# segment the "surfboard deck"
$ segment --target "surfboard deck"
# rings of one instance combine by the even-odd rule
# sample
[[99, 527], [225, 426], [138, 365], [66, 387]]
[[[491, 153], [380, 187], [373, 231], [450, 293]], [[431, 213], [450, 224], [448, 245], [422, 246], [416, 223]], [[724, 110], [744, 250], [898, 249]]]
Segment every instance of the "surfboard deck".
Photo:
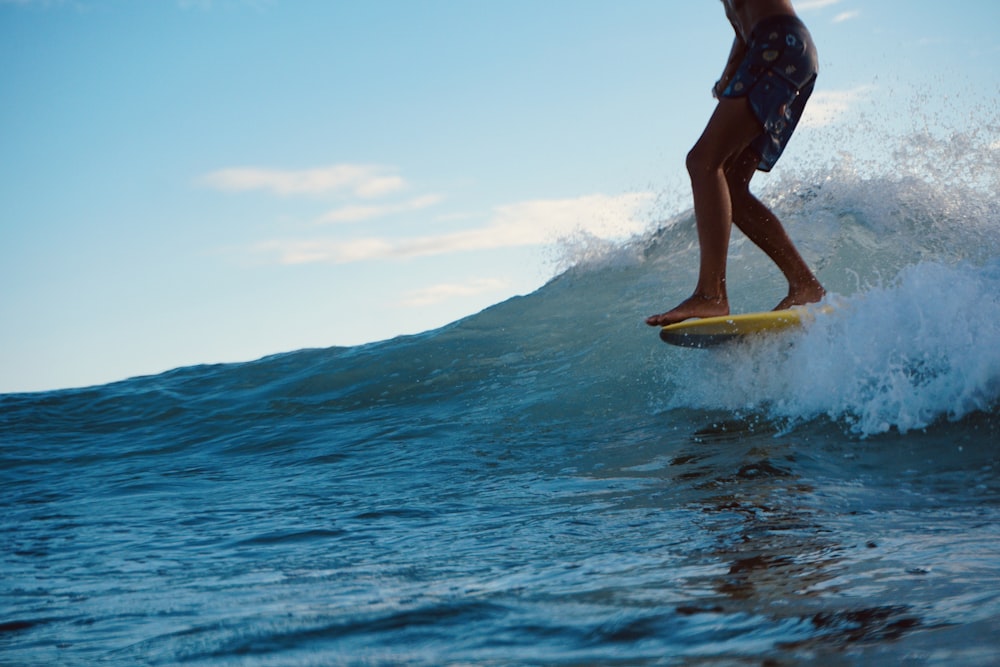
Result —
[[[666, 343], [682, 347], [701, 348], [711, 347], [730, 342], [754, 335], [775, 333], [802, 327], [804, 323], [814, 319], [817, 308], [797, 307], [789, 309], [776, 311], [756, 312], [687, 320], [662, 327], [660, 333], [660, 338]], [[830, 310], [827, 306], [819, 308], [820, 312]]]

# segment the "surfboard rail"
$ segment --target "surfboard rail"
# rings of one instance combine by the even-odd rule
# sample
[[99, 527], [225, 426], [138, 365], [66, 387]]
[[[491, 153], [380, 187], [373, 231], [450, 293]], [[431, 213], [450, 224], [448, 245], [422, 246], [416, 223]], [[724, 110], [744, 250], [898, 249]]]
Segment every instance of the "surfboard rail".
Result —
[[783, 310], [746, 313], [687, 320], [662, 327], [659, 336], [664, 342], [681, 347], [702, 348], [712, 347], [753, 335], [772, 333], [802, 327], [805, 323], [814, 319], [816, 312], [828, 312], [833, 309], [829, 306], [814, 307], [800, 306]]

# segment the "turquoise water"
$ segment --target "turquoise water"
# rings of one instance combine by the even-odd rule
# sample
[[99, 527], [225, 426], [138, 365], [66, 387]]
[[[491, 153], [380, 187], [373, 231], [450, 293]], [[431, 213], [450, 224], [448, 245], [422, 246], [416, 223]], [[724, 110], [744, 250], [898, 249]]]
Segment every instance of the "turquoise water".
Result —
[[[436, 331], [358, 347], [297, 351], [247, 363], [186, 368], [98, 387], [0, 397], [0, 663], [14, 665], [664, 664], [669, 665], [855, 664], [993, 665], [1000, 659], [1000, 222], [993, 191], [938, 186], [905, 177], [864, 179], [848, 171], [781, 185], [770, 198], [827, 286], [835, 309], [803, 332], [707, 352], [666, 347], [641, 320], [688, 295], [696, 270], [695, 236], [690, 213], [672, 218], [647, 235], [616, 246], [576, 244], [571, 267], [533, 294], [505, 302]], [[769, 309], [784, 295], [780, 277], [755, 248], [737, 237], [730, 260], [731, 298], [737, 311]]]

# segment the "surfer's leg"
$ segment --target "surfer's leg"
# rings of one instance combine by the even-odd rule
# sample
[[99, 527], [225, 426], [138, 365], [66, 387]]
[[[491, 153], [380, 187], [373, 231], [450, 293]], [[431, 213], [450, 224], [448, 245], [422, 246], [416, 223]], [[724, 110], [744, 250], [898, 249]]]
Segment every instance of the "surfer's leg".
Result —
[[731, 157], [740, 153], [761, 131], [761, 126], [745, 98], [723, 99], [719, 102], [702, 135], [687, 156], [687, 166], [691, 180], [700, 251], [700, 267], [698, 281], [693, 295], [670, 311], [647, 318], [646, 323], [652, 326], [663, 326], [695, 317], [706, 317], [729, 314], [729, 307], [726, 289], [726, 264], [733, 211], [724, 167]]
[[761, 156], [750, 146], [726, 166], [726, 175], [733, 211], [733, 221], [742, 232], [772, 259], [787, 279], [789, 286], [788, 294], [774, 310], [820, 301], [826, 292], [795, 247], [776, 215], [750, 192], [749, 183], [756, 171]]

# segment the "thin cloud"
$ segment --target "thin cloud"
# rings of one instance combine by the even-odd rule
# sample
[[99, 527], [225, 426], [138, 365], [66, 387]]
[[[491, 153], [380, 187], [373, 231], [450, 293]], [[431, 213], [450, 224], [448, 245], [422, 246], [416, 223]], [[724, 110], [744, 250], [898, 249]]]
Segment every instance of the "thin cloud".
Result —
[[296, 240], [273, 240], [260, 243], [253, 248], [256, 252], [271, 255], [276, 262], [283, 264], [301, 264], [317, 262], [344, 263], [393, 259], [404, 259], [493, 249], [547, 244], [581, 231], [603, 238], [623, 238], [640, 231], [647, 225], [640, 213], [655, 198], [652, 192], [641, 192], [615, 196], [596, 194], [573, 199], [529, 201], [498, 207], [487, 226], [432, 236], [397, 238], [372, 237], [348, 240], [331, 238]]
[[374, 205], [354, 205], [337, 208], [326, 213], [317, 220], [317, 224], [331, 224], [359, 222], [389, 215], [416, 211], [436, 205], [444, 199], [438, 195], [423, 195], [398, 204]]
[[842, 0], [806, 0], [794, 3], [794, 6], [797, 11], [809, 11], [819, 9], [838, 4]]
[[424, 307], [437, 304], [455, 298], [474, 296], [485, 293], [500, 291], [508, 287], [508, 282], [499, 279], [488, 278], [472, 280], [466, 283], [448, 283], [434, 285], [409, 292], [398, 304], [405, 307]]
[[281, 170], [252, 167], [237, 167], [218, 170], [205, 175], [201, 180], [204, 185], [224, 192], [240, 192], [260, 190], [283, 196], [302, 195], [319, 195], [331, 193], [349, 193], [362, 198], [375, 198], [404, 189], [407, 185], [405, 180], [384, 167], [375, 165], [338, 164], [325, 167], [302, 170]]
[[833, 22], [836, 23], [840, 23], [857, 18], [861, 15], [860, 10], [853, 10], [851, 11], [843, 12], [834, 17]]
[[809, 127], [821, 127], [831, 125], [847, 112], [858, 102], [866, 98], [873, 87], [869, 85], [863, 85], [850, 90], [832, 91], [818, 91], [811, 96], [802, 118], [802, 125]]

